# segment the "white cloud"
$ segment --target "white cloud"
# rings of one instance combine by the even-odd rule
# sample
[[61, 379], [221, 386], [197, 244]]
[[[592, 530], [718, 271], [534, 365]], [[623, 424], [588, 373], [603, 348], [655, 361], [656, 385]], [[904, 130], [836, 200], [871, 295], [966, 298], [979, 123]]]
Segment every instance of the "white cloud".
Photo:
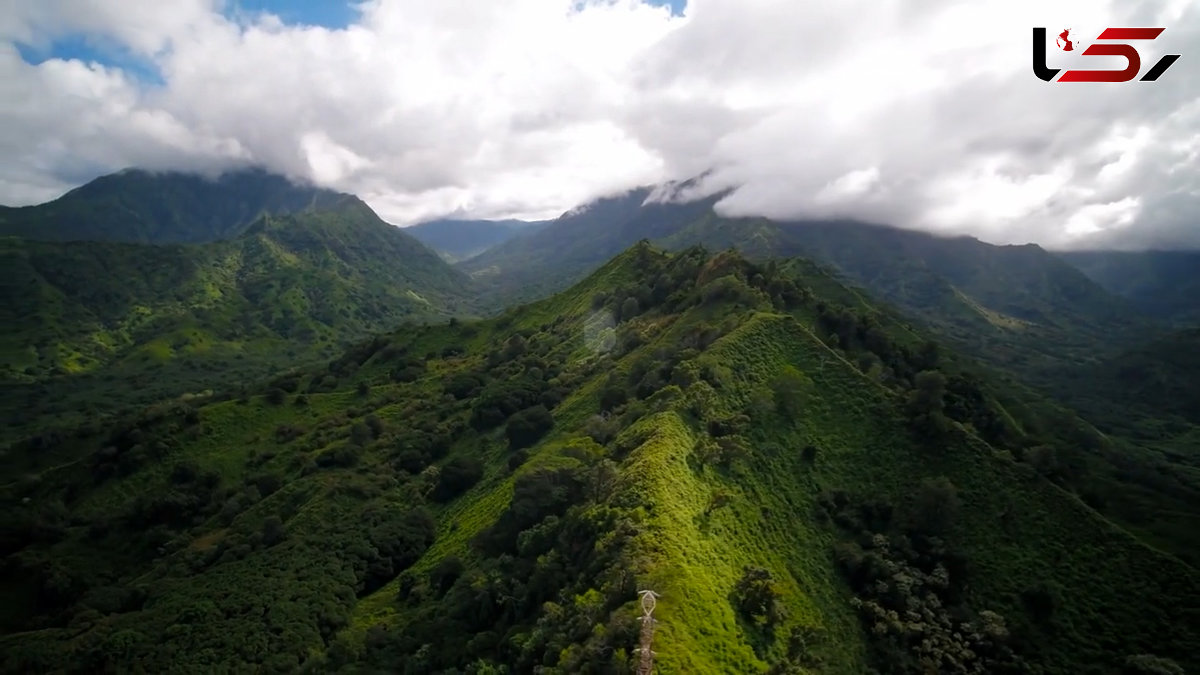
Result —
[[[978, 0], [847, 0], [837, 3], [799, 3], [792, 0], [691, 0], [683, 18], [635, 0], [512, 0], [508, 2], [378, 0], [361, 5], [358, 19], [344, 30], [285, 25], [271, 16], [225, 18], [219, 2], [19, 0], [0, 23], [0, 139], [0, 202], [39, 202], [99, 173], [129, 166], [202, 169], [250, 163], [361, 195], [387, 219], [402, 223], [449, 213], [486, 217], [549, 217], [603, 193], [706, 172], [708, 189], [736, 188], [719, 205], [724, 213], [782, 218], [851, 217], [940, 232], [969, 233], [999, 243], [1034, 241], [1050, 246], [1200, 243], [1198, 156], [1200, 133], [1200, 6], [1193, 2]], [[1139, 44], [1145, 69], [1165, 52], [1183, 57], [1157, 83], [1047, 84], [1031, 74], [1029, 39], [1032, 26], [1068, 27], [1083, 43], [1109, 25], [1164, 25], [1168, 29], [1156, 42]], [[108, 66], [55, 60], [33, 66], [21, 61], [13, 42], [46, 46], [59, 37], [78, 34], [115, 45], [154, 63], [164, 79], [160, 87]], [[1111, 61], [1060, 52], [1051, 47], [1053, 67], [1102, 67]]]

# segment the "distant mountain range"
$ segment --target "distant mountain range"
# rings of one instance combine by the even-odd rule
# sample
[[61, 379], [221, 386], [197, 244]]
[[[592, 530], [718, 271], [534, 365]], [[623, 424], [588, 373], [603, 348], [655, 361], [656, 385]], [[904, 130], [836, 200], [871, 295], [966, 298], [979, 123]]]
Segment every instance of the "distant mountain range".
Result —
[[1059, 255], [1106, 289], [1133, 302], [1143, 311], [1181, 326], [1200, 324], [1200, 251], [1151, 251], [1138, 252], [1090, 251], [1066, 252]]
[[[502, 306], [562, 288], [642, 237], [675, 250], [698, 243], [715, 249], [736, 248], [754, 257], [804, 256], [832, 267], [852, 283], [936, 328], [949, 339], [987, 349], [995, 359], [1011, 366], [1013, 359], [1028, 361], [1031, 367], [1049, 366], [1058, 361], [1085, 362], [1094, 360], [1096, 345], [1124, 346], [1139, 338], [1144, 324], [1128, 301], [1113, 294], [1056, 255], [1035, 246], [994, 246], [969, 238], [943, 238], [924, 233], [848, 221], [796, 222], [722, 218], [713, 209], [716, 197], [683, 204], [646, 201], [653, 191], [647, 188], [600, 200], [559, 218], [535, 232], [510, 239], [458, 265], [497, 296], [491, 306]], [[1020, 345], [1016, 351], [1005, 347], [1008, 342]]]
[[[1200, 252], [1049, 252], [1036, 245], [996, 246], [968, 237], [940, 237], [926, 233], [852, 221], [779, 222], [760, 218], [724, 218], [713, 209], [720, 195], [685, 203], [662, 202], [671, 189], [646, 187], [594, 201], [530, 232], [513, 237], [457, 265], [483, 284], [485, 306], [498, 308], [539, 297], [566, 287], [643, 237], [672, 251], [698, 244], [714, 249], [735, 248], [756, 259], [801, 256], [834, 269], [849, 284], [887, 302], [957, 348], [1088, 411], [1098, 423], [1113, 431], [1117, 422], [1140, 437], [1187, 439], [1190, 431], [1167, 431], [1154, 421], [1158, 415], [1114, 417], [1105, 401], [1120, 400], [1129, 411], [1130, 391], [1142, 390], [1165, 377], [1174, 385], [1157, 391], [1172, 391], [1200, 373], [1190, 360], [1179, 358], [1178, 348], [1192, 340], [1190, 333], [1172, 334], [1171, 328], [1200, 325]], [[1139, 387], [1121, 387], [1115, 373], [1158, 373], [1141, 377]], [[1157, 410], [1193, 410], [1195, 405], [1172, 394], [1173, 403]]]
[[546, 224], [549, 221], [492, 220], [464, 220], [443, 219], [426, 222], [405, 228], [406, 232], [437, 252], [450, 263], [465, 260], [481, 253], [516, 236], [529, 233]]

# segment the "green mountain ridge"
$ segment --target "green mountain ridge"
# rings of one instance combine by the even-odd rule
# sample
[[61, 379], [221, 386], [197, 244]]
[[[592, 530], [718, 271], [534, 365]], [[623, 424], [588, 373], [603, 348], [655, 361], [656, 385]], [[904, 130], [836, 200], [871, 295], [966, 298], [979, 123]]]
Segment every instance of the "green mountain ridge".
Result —
[[198, 243], [233, 238], [262, 214], [279, 215], [329, 207], [346, 199], [350, 195], [294, 184], [288, 179], [257, 168], [226, 172], [215, 178], [184, 172], [158, 172], [131, 169], [100, 177], [48, 203], [23, 207], [0, 207], [0, 236], [13, 236], [46, 241], [96, 241], [142, 243]]
[[1102, 251], [1082, 251], [1064, 252], [1059, 255], [1112, 293], [1127, 298], [1149, 313], [1182, 327], [1200, 324], [1200, 260], [1200, 251], [1151, 251], [1136, 252]]
[[[920, 334], [810, 262], [761, 263], [693, 248], [669, 255], [639, 243], [557, 295], [486, 320], [409, 328], [359, 344], [323, 368], [302, 369], [243, 397], [164, 406], [105, 430], [82, 430], [65, 441], [53, 465], [3, 486], [4, 671], [249, 670], [268, 672], [629, 672], [638, 638], [637, 590], [660, 592], [653, 643], [656, 673], [783, 672], [1132, 672], [1165, 658], [1196, 669], [1199, 577], [1193, 566], [1143, 543], [1053, 481], [1037, 447], [1075, 448], [1066, 418], [1047, 426], [996, 396], [1004, 384], [975, 380], [968, 361], [935, 348]], [[1104, 439], [1082, 425], [1077, 440], [1099, 447]]]
[[757, 258], [803, 256], [825, 264], [842, 273], [847, 280], [923, 322], [954, 345], [984, 359], [1047, 383], [1064, 368], [1090, 364], [1137, 344], [1148, 332], [1162, 330], [1125, 300], [1112, 295], [1062, 259], [1034, 245], [997, 247], [969, 238], [950, 238], [855, 222], [778, 222], [762, 219], [722, 218], [711, 210], [718, 197], [685, 204], [660, 203], [642, 204], [652, 190], [643, 189], [618, 197], [600, 200], [576, 215], [568, 214], [532, 235], [513, 239], [458, 265], [462, 270], [487, 283], [495, 297], [493, 307], [559, 290], [643, 236], [674, 251], [697, 243], [714, 248], [733, 247]]
[[0, 342], [8, 433], [35, 431], [48, 420], [77, 419], [180, 394], [236, 385], [295, 363], [331, 355], [349, 343], [405, 322], [472, 314], [471, 282], [410, 236], [382, 221], [357, 198], [344, 197], [322, 209], [258, 218], [233, 239], [202, 244], [170, 245], [82, 242], [37, 242], [12, 238], [0, 239], [4, 324], [13, 327]]

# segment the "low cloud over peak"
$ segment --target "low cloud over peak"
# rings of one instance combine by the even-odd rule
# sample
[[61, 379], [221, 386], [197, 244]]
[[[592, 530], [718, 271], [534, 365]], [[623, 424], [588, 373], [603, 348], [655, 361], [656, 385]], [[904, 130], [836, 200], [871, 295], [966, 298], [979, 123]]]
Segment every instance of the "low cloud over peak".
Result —
[[[172, 3], [171, 12], [150, 1], [19, 2], [0, 19], [0, 143], [0, 203], [42, 202], [99, 173], [130, 166], [206, 170], [250, 164], [360, 195], [387, 219], [404, 224], [452, 213], [473, 217], [551, 217], [601, 194], [703, 174], [702, 191], [729, 190], [717, 207], [725, 214], [781, 218], [846, 217], [1006, 243], [1036, 242], [1048, 247], [1200, 245], [1200, 50], [1200, 6], [1191, 2], [1000, 2], [952, 3], [935, 0], [818, 4], [773, 0], [691, 0], [683, 14], [635, 0], [470, 2], [373, 1], [357, 6], [354, 21], [334, 28], [286, 22], [268, 13], [247, 14], [211, 0]], [[1157, 83], [1045, 84], [1030, 69], [1030, 28], [1048, 26], [1051, 67], [1119, 67], [1121, 62], [1057, 50], [1052, 37], [1068, 26], [1082, 47], [1106, 26], [1166, 26], [1160, 39], [1138, 45], [1145, 70], [1164, 53], [1183, 56]], [[65, 39], [93, 46], [92, 54], [54, 55]]]

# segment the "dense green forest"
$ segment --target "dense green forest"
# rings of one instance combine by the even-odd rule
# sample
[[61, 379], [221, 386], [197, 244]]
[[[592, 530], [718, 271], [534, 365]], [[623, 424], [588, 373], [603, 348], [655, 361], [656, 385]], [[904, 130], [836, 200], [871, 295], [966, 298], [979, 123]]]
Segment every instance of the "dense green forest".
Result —
[[[194, 219], [187, 199], [170, 200], [168, 230], [188, 221], [213, 235], [116, 242], [4, 239], [4, 413], [9, 422], [0, 480], [0, 672], [630, 673], [638, 656], [638, 590], [655, 590], [654, 664], [660, 673], [1185, 673], [1200, 668], [1200, 468], [1194, 327], [1181, 309], [1167, 316], [1038, 247], [999, 247], [853, 223], [793, 224], [719, 218], [710, 200], [683, 205], [649, 201], [649, 190], [603, 200], [497, 242], [456, 269], [349, 195], [299, 204], [261, 195], [293, 194], [256, 173], [231, 194], [259, 196]], [[104, 185], [107, 194], [144, 195], [141, 172]], [[154, 191], [126, 206], [157, 224]]]
[[383, 222], [362, 202], [346, 195], [327, 208], [278, 216], [263, 215], [234, 239], [202, 244], [168, 245], [86, 242], [33, 242], [16, 238], [0, 238], [0, 319], [9, 328], [0, 340], [6, 437], [44, 430], [48, 425], [96, 419], [126, 407], [146, 404], [162, 398], [252, 382], [282, 367], [333, 356], [350, 343], [406, 322], [471, 313], [470, 281], [409, 236]]
[[1007, 409], [960, 363], [864, 302], [850, 307], [814, 291], [837, 283], [814, 268], [751, 264], [737, 255], [692, 249], [671, 257], [640, 244], [561, 295], [484, 322], [429, 326], [367, 341], [320, 369], [289, 374], [241, 397], [164, 405], [101, 432], [73, 434], [59, 451], [73, 461], [30, 473], [6, 487], [6, 660], [13, 671], [262, 667], [269, 671], [361, 669], [412, 672], [526, 672], [539, 665], [555, 672], [621, 672], [635, 644], [635, 590], [659, 591], [658, 667], [665, 672], [861, 672], [870, 664], [886, 673], [938, 667], [954, 672], [1105, 672], [1147, 654], [1194, 667], [1197, 576], [1190, 565], [1139, 541], [1074, 495], [1106, 458], [1101, 448], [1081, 457], [1076, 475], [1058, 476], [1039, 456], [1081, 442], [1038, 429], [1041, 414], [1103, 443], [1087, 426], [1054, 410]]

